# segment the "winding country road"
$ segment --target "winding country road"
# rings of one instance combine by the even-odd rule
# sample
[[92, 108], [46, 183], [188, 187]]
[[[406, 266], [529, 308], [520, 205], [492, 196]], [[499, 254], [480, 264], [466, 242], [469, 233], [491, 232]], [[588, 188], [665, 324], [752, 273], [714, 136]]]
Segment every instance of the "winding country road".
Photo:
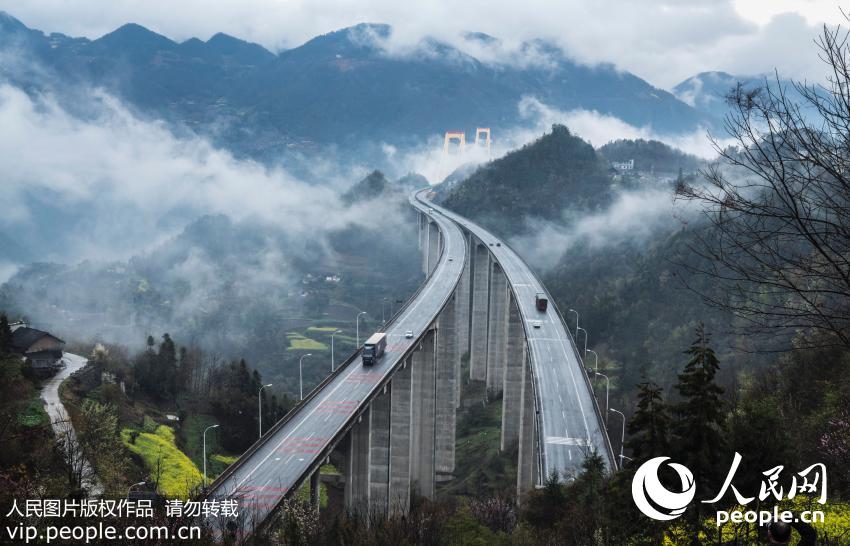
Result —
[[[46, 381], [42, 386], [41, 395], [55, 435], [57, 439], [63, 439], [67, 429], [70, 442], [76, 443], [76, 433], [70, 421], [70, 417], [60, 398], [59, 388], [63, 381], [76, 371], [83, 368], [89, 360], [81, 356], [65, 352], [62, 357], [63, 367], [56, 375]], [[103, 492], [102, 487], [98, 481], [91, 465], [88, 460], [82, 460], [83, 473], [82, 486], [87, 490], [90, 496], [100, 496]]]

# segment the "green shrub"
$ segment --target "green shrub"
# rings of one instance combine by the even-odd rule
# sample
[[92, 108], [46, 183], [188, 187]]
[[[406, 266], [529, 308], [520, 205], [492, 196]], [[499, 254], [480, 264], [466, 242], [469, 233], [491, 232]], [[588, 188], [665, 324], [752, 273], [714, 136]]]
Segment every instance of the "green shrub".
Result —
[[145, 414], [142, 429], [143, 431], [149, 433], [155, 433], [158, 427], [158, 423]]

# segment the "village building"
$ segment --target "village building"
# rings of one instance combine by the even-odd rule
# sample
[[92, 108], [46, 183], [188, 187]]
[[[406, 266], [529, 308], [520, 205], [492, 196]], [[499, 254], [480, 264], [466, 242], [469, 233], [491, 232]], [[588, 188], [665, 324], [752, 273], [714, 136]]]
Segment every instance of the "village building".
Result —
[[12, 330], [12, 349], [23, 356], [30, 364], [35, 371], [48, 371], [61, 368], [63, 351], [65, 342], [49, 333], [19, 323], [10, 326]]

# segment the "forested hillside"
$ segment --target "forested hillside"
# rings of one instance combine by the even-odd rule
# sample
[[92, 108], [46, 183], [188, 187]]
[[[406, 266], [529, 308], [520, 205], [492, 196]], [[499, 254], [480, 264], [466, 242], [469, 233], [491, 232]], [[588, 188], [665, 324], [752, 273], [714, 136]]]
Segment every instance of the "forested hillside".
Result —
[[694, 172], [706, 162], [695, 156], [683, 152], [656, 140], [634, 139], [617, 139], [602, 146], [597, 150], [608, 162], [626, 162], [634, 159], [634, 169], [643, 172], [670, 173], [677, 173], [680, 169], [686, 172]]
[[589, 143], [574, 135], [564, 125], [554, 125], [551, 131], [534, 142], [480, 167], [469, 177], [455, 185], [442, 202], [445, 206], [472, 218], [498, 233], [508, 236], [523, 232], [525, 219], [534, 218], [558, 220], [566, 213], [593, 210], [609, 202], [611, 181], [604, 162]]

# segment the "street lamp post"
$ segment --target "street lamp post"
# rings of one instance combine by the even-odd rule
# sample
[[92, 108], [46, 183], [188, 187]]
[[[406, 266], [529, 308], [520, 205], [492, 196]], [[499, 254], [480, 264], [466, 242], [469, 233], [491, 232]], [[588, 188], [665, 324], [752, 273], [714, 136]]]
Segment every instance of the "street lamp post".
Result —
[[599, 372], [594, 372], [594, 374], [602, 377], [605, 378], [606, 382], [606, 417], [609, 410], [609, 392], [610, 382], [608, 376]]
[[357, 348], [361, 347], [360, 346], [359, 339], [359, 320], [360, 316], [366, 314], [366, 313], [366, 311], [359, 312], [356, 318], [356, 340]]
[[584, 349], [585, 355], [587, 352], [587, 348], [588, 334], [586, 330], [582, 327], [577, 327], [577, 330], [579, 330], [583, 331], [585, 335], [584, 345]]
[[303, 400], [303, 375], [302, 366], [303, 358], [313, 355], [310, 353], [306, 354], [301, 356], [299, 360], [299, 376], [300, 396], [300, 400]]
[[591, 353], [594, 355], [595, 359], [595, 363], [594, 372], [598, 372], [598, 354], [593, 350], [589, 350], [589, 349], [585, 351]]
[[259, 438], [262, 438], [262, 392], [264, 388], [273, 386], [271, 384], [266, 384], [261, 386], [258, 392], [258, 412], [259, 434]]
[[203, 433], [203, 475], [204, 485], [206, 488], [207, 482], [207, 466], [206, 443], [206, 434], [208, 430], [220, 427], [216, 424], [206, 427]]
[[388, 299], [383, 297], [382, 302], [382, 324], [386, 324], [385, 305], [387, 302], [388, 304]]
[[619, 459], [620, 457], [620, 468], [623, 469], [623, 462], [624, 456], [623, 452], [624, 446], [624, 438], [625, 434], [626, 420], [625, 415], [621, 412], [615, 409], [611, 408], [610, 411], [619, 414], [622, 418], [622, 426], [621, 441]]
[[576, 310], [572, 309], [569, 309], [569, 312], [572, 312], [576, 314], [576, 337], [578, 336], [579, 320], [579, 314]]
[[338, 329], [331, 334], [331, 371], [333, 374], [334, 370], [335, 363], [334, 354], [334, 337], [337, 333], [341, 333], [343, 331]]
[[130, 497], [130, 494], [133, 488], [139, 486], [146, 484], [146, 481], [143, 481], [136, 483], [129, 486], [127, 496]]

